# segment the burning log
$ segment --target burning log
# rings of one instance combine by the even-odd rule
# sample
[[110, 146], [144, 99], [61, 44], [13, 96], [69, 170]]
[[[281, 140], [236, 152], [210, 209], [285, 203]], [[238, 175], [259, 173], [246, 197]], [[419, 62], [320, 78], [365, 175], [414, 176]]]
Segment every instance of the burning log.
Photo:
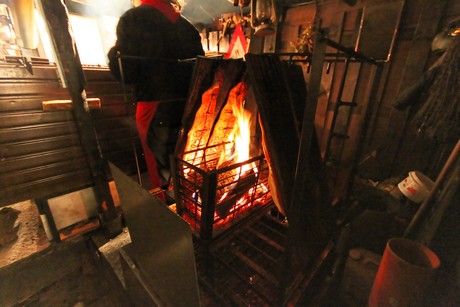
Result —
[[[250, 128], [251, 114], [244, 106], [248, 87], [244, 81], [239, 82], [229, 93], [227, 102], [223, 107], [216, 121], [213, 116], [215, 111], [218, 93], [224, 77], [222, 70], [218, 70], [212, 87], [203, 94], [202, 104], [196, 114], [195, 120], [189, 132], [185, 150], [189, 150], [184, 155], [184, 160], [194, 165], [200, 165], [200, 168], [206, 171], [222, 168], [241, 162], [245, 162], [250, 158], [249, 153], [251, 134]], [[243, 195], [247, 193], [251, 186], [257, 182], [257, 168], [251, 163], [240, 167], [231, 168], [218, 176], [219, 188], [216, 192], [216, 199], [220, 202], [216, 208], [217, 214], [224, 219]], [[193, 176], [192, 172], [188, 171], [188, 176]]]
[[240, 199], [257, 183], [257, 175], [252, 169], [240, 177], [237, 182], [228, 187], [228, 192], [226, 192], [219, 198], [224, 201], [222, 201], [217, 204], [215, 209], [218, 215], [223, 219], [227, 217], [230, 212], [232, 208], [236, 208]]
[[193, 83], [188, 96], [182, 121], [182, 127], [176, 148], [176, 154], [180, 155], [184, 153], [188, 135], [195, 121], [196, 115], [198, 110], [202, 104], [202, 96], [205, 91], [209, 90], [215, 81], [215, 74], [219, 69], [223, 74], [224, 78], [221, 83], [215, 103], [214, 114], [214, 121], [216, 121], [221, 111], [227, 100], [228, 95], [231, 89], [240, 81], [244, 68], [244, 62], [239, 60], [219, 60], [199, 57], [195, 65], [194, 73], [192, 77]]
[[[212, 127], [215, 119], [215, 112], [217, 100], [220, 88], [224, 78], [222, 69], [217, 71], [213, 85], [208, 90], [203, 93], [201, 105], [196, 114], [195, 119], [188, 135], [187, 142], [185, 146], [185, 152], [193, 151], [191, 153], [184, 155], [184, 160], [195, 165], [202, 162], [206, 158], [205, 153], [197, 157], [197, 153], [202, 151], [196, 151], [196, 149], [204, 148], [208, 142], [212, 131]], [[208, 169], [208, 165], [205, 163], [205, 169]]]
[[[235, 150], [235, 135], [237, 134], [241, 135], [242, 125], [249, 125], [250, 123], [241, 123], [241, 121], [250, 120], [250, 115], [244, 114], [244, 103], [246, 98], [247, 86], [245, 82], [241, 81], [230, 91], [228, 100], [221, 112], [218, 120], [212, 130], [212, 134], [206, 147], [216, 145], [223, 144], [223, 146], [213, 147], [213, 150], [218, 150], [222, 153], [217, 164], [217, 168], [222, 165], [224, 161], [233, 160], [232, 154]], [[241, 144], [240, 147], [246, 146], [249, 149], [249, 144]], [[245, 158], [249, 159], [249, 153]], [[247, 135], [251, 133], [246, 130]], [[238, 150], [245, 150], [242, 148], [238, 148]]]
[[[183, 120], [183, 128], [176, 147], [175, 172], [175, 189], [178, 211], [200, 234], [200, 238], [207, 240], [213, 237], [213, 229], [224, 230], [230, 221], [237, 221], [271, 202], [271, 194], [268, 188], [268, 169], [265, 160], [261, 154], [260, 143], [253, 144], [254, 140], [258, 140], [256, 121], [250, 121], [256, 113], [257, 107], [250, 94], [249, 84], [244, 74], [244, 62], [237, 60], [218, 60], [213, 63], [208, 59], [198, 58], [195, 68], [195, 78], [186, 104]], [[213, 75], [211, 79], [206, 75]]]

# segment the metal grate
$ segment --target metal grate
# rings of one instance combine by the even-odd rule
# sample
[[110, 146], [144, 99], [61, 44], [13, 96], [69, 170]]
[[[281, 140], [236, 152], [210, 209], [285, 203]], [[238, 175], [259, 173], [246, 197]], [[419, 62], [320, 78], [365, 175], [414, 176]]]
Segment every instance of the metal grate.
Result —
[[268, 183], [269, 172], [268, 165], [263, 155], [258, 156], [240, 163], [224, 162], [219, 162], [221, 149], [229, 148], [226, 143], [186, 152], [181, 156], [185, 158], [176, 157], [174, 162], [175, 192], [177, 211], [191, 226], [193, 232], [201, 239], [210, 240], [218, 236], [238, 222], [251, 215], [272, 201]]
[[231, 235], [222, 240], [216, 240], [208, 250], [200, 245], [195, 245], [198, 275], [201, 287], [205, 290], [207, 300], [211, 295], [218, 305], [223, 303], [232, 306], [271, 306], [279, 301], [282, 287], [281, 280], [283, 269], [283, 261], [286, 250], [287, 225], [271, 214], [276, 211], [270, 204], [257, 220], [239, 228], [237, 232], [233, 231]]

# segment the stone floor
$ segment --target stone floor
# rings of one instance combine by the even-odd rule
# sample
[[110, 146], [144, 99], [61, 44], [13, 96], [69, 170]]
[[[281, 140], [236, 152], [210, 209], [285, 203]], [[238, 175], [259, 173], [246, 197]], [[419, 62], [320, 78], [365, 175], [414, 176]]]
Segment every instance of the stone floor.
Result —
[[0, 210], [14, 210], [17, 214], [14, 220], [10, 220], [13, 224], [8, 227], [8, 229], [2, 229], [2, 236], [4, 236], [6, 231], [10, 233], [10, 240], [4, 240], [4, 244], [0, 244], [0, 268], [38, 252], [47, 248], [50, 244], [43, 228], [37, 208], [31, 201], [23, 201], [7, 208], [3, 208]]
[[49, 241], [42, 224], [36, 205], [30, 201], [25, 201], [6, 207], [2, 208], [4, 215], [8, 213], [8, 217], [2, 216], [10, 225], [4, 225], [2, 236], [3, 240], [0, 245], [0, 306], [127, 306], [127, 296], [113, 271], [109, 270], [91, 242], [90, 237], [91, 233], [79, 234], [74, 237], [58, 242]]
[[[32, 203], [27, 201], [15, 204], [14, 209], [19, 211], [14, 227], [17, 238], [0, 246], [0, 306], [131, 306], [132, 304], [127, 293], [123, 287], [123, 278], [118, 260], [118, 249], [130, 242], [129, 232], [125, 227], [122, 233], [109, 240], [101, 228], [58, 243], [49, 241], [44, 230], [36, 206]], [[460, 306], [460, 283], [452, 278], [455, 274], [441, 270], [426, 302], [426, 306]], [[315, 306], [346, 306], [345, 302], [338, 297], [338, 289], [341, 281], [336, 281], [319, 289], [325, 293], [316, 297]], [[117, 193], [113, 190], [115, 203], [119, 202]], [[16, 298], [12, 304], [8, 297], [12, 295]], [[301, 306], [311, 306], [309, 302], [302, 302]], [[459, 239], [457, 234], [451, 239]]]
[[93, 259], [89, 253], [85, 253], [81, 255], [82, 257], [82, 264], [74, 270], [20, 303], [23, 306], [116, 306], [129, 306], [129, 301], [126, 294], [119, 292], [119, 287], [115, 287], [113, 282], [106, 279], [101, 267], [97, 264], [97, 260]]

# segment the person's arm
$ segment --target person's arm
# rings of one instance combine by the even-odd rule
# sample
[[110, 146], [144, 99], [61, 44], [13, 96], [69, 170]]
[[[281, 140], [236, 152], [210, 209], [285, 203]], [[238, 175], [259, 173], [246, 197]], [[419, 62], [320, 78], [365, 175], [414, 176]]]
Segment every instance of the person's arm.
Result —
[[193, 40], [192, 41], [194, 42], [193, 49], [196, 56], [204, 56], [205, 54], [201, 41], [201, 37], [198, 31], [195, 31], [193, 35], [195, 36]]
[[124, 58], [124, 56], [135, 56], [139, 55], [139, 44], [136, 33], [137, 30], [132, 20], [129, 16], [122, 16], [119, 21], [116, 32], [117, 34], [117, 39], [115, 44], [108, 53], [109, 65], [110, 70], [116, 79], [122, 81], [119, 64], [119, 58], [121, 55], [123, 72], [123, 79], [126, 84], [133, 84], [138, 76], [139, 68], [139, 61], [131, 58]]

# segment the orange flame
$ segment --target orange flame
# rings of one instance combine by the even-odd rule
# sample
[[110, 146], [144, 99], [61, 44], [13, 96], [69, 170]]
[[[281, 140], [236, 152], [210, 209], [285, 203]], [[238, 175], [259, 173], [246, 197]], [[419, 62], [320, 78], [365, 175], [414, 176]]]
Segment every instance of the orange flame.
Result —
[[[233, 104], [232, 107], [233, 114], [236, 118], [234, 127], [232, 131], [228, 136], [226, 141], [227, 145], [232, 147], [231, 150], [223, 150], [220, 157], [217, 167], [218, 169], [225, 162], [229, 161], [233, 161], [235, 163], [243, 162], [249, 159], [250, 139], [251, 135], [250, 130], [251, 118], [251, 114], [247, 109], [246, 111], [242, 105]], [[242, 173], [249, 170], [250, 168], [247, 164]]]
[[[256, 162], [244, 163], [251, 158], [251, 136], [252, 113], [245, 108], [246, 86], [242, 81], [230, 91], [227, 103], [221, 111], [217, 122], [213, 126], [218, 86], [212, 87], [202, 95], [202, 103], [196, 115], [191, 129], [188, 134], [186, 149], [183, 160], [205, 171], [210, 171], [218, 169], [223, 170], [218, 175], [218, 184], [216, 194], [216, 208], [214, 214], [214, 225], [222, 225], [236, 218], [250, 207], [267, 204], [271, 199], [271, 194], [265, 184], [259, 180], [259, 170]], [[192, 196], [197, 204], [189, 210], [197, 217], [201, 219], [201, 192], [199, 188]], [[191, 182], [196, 182], [196, 172], [184, 165], [183, 174]], [[236, 164], [242, 164], [237, 167], [231, 167]]]

